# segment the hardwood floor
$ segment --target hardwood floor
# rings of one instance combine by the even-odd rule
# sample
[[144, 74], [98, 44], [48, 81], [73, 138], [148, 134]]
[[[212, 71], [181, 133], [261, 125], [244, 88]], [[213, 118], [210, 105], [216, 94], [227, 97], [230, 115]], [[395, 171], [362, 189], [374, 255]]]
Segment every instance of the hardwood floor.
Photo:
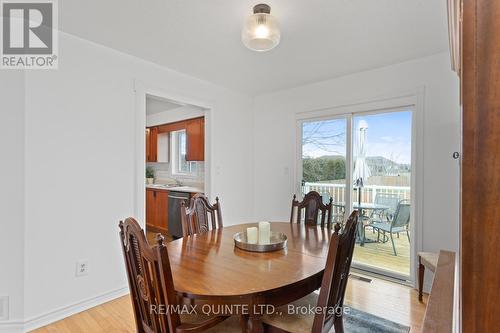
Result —
[[[379, 279], [373, 279], [371, 283], [355, 279], [350, 279], [346, 293], [346, 304], [355, 308], [411, 327], [411, 333], [420, 333], [426, 305], [428, 296], [424, 294], [424, 303], [419, 303], [418, 298], [418, 292], [412, 288]], [[125, 296], [80, 313], [42, 328], [32, 331], [33, 333], [135, 333], [135, 327], [134, 318], [129, 296]]]
[[[397, 256], [394, 255], [390, 240], [384, 243], [367, 243], [362, 247], [356, 243], [353, 260], [358, 263], [368, 266], [376, 267], [391, 271], [401, 275], [410, 275], [410, 245], [405, 233], [400, 233], [399, 239], [394, 233], [394, 240]], [[366, 237], [370, 239], [376, 240], [377, 234], [372, 233], [371, 229], [367, 228], [366, 233]]]
[[57, 322], [31, 332], [44, 333], [107, 333], [135, 333], [135, 325], [133, 312], [129, 296], [125, 296], [112, 301], [90, 309]]
[[[418, 333], [422, 332], [422, 326], [428, 295], [424, 293], [423, 302], [418, 302], [418, 291], [410, 287], [380, 279], [369, 277], [373, 281], [370, 283], [350, 278], [346, 292], [345, 303], [355, 308], [390, 320], [411, 327], [410, 333]], [[356, 275], [363, 276], [362, 274], [352, 273]]]

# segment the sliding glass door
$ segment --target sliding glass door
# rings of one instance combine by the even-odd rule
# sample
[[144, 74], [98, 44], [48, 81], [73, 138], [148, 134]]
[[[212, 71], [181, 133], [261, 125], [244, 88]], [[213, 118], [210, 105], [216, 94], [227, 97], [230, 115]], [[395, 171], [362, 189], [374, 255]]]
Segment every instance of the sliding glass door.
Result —
[[301, 144], [299, 164], [298, 166], [300, 187], [302, 195], [313, 190], [319, 192], [323, 197], [326, 204], [331, 196], [334, 203], [334, 222], [344, 223], [352, 209], [360, 210], [361, 215], [353, 261], [355, 267], [408, 281], [410, 276], [411, 233], [410, 214], [411, 210], [412, 158], [412, 110], [409, 108], [395, 111], [383, 111], [364, 113], [357, 113], [318, 119], [306, 119], [299, 121]]
[[[347, 154], [347, 118], [332, 119], [308, 121], [302, 122], [302, 155], [301, 160], [302, 168], [301, 191], [303, 195], [312, 190], [316, 191], [322, 195], [324, 203], [328, 203], [330, 197], [334, 198], [338, 202], [345, 202], [347, 197], [346, 194], [346, 184], [348, 169], [346, 160]], [[333, 218], [334, 222], [344, 222], [345, 208], [340, 205], [335, 205], [333, 212]]]
[[411, 199], [412, 112], [408, 111], [382, 112], [365, 115], [353, 115], [353, 186], [352, 195], [353, 209], [360, 209], [363, 226], [356, 244], [353, 261], [360, 267], [380, 273], [385, 273], [398, 278], [407, 279], [410, 275], [410, 221]]

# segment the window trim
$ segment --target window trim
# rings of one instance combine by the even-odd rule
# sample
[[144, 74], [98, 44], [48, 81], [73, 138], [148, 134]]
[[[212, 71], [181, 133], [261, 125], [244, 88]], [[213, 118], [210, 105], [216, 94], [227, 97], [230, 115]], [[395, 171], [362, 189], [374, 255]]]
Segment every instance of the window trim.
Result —
[[[186, 129], [182, 129], [170, 132], [171, 138], [171, 145], [170, 149], [171, 153], [171, 175], [181, 176], [189, 178], [195, 178], [199, 176], [198, 165], [195, 171], [184, 171], [180, 170], [180, 150], [179, 133], [184, 131], [187, 141], [187, 136]], [[192, 170], [192, 163], [197, 163], [192, 161], [186, 161], [190, 170]], [[187, 142], [186, 145], [187, 147]]]

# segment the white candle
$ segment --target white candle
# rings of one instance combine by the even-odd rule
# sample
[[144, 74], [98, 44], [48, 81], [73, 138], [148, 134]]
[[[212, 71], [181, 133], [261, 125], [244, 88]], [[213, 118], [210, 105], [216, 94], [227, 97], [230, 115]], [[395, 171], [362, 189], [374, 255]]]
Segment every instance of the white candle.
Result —
[[249, 227], [251, 228], [247, 228], [247, 242], [250, 244], [256, 244], [258, 241], [258, 228], [256, 227]]
[[269, 244], [270, 242], [270, 223], [265, 221], [261, 221], [263, 222], [259, 222], [259, 238], [258, 240], [259, 244]]

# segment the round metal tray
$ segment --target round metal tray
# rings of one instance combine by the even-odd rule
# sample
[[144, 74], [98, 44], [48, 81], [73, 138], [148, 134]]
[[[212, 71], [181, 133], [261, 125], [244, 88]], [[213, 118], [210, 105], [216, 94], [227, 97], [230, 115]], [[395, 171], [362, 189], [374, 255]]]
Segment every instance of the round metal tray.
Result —
[[237, 233], [233, 236], [236, 247], [246, 251], [259, 252], [268, 252], [280, 250], [286, 247], [287, 243], [287, 236], [280, 232], [276, 232], [270, 231], [270, 244], [251, 244], [247, 243], [247, 237], [246, 232], [241, 232]]

